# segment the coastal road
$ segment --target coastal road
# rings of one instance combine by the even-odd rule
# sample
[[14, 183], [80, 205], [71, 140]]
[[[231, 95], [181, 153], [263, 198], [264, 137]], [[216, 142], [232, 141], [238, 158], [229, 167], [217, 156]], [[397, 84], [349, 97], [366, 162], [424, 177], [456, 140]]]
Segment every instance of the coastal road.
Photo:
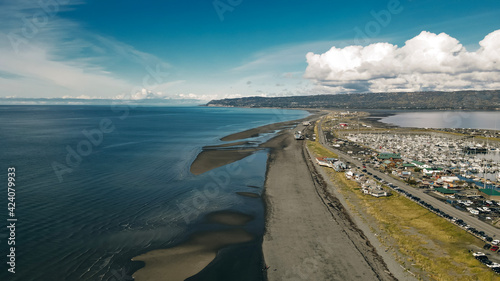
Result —
[[[474, 217], [468, 213], [459, 210], [450, 205], [435, 198], [423, 192], [422, 190], [416, 189], [394, 178], [368, 166], [366, 166], [367, 171], [378, 176], [384, 180], [395, 185], [400, 188], [415, 196], [417, 196], [429, 204], [456, 218], [461, 219], [470, 226], [473, 227], [479, 231], [484, 231], [486, 234], [494, 239], [500, 239], [500, 229], [497, 228]], [[326, 143], [326, 140], [321, 127], [322, 118], [319, 122], [318, 127], [319, 140], [322, 145], [343, 159], [360, 167], [364, 165], [361, 162], [347, 154], [337, 149], [333, 148]]]

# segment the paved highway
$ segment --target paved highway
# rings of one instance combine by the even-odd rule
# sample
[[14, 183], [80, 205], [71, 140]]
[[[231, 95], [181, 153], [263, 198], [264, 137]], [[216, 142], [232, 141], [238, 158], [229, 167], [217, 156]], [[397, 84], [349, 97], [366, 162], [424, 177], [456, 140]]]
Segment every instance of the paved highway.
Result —
[[[462, 220], [470, 226], [480, 231], [484, 231], [486, 235], [490, 236], [494, 239], [500, 239], [500, 229], [497, 228], [480, 220], [465, 212], [459, 210], [450, 205], [435, 198], [423, 192], [422, 190], [416, 189], [404, 183], [366, 165], [366, 170], [379, 177], [389, 183], [391, 183], [403, 190], [415, 196], [437, 208], [451, 216]], [[346, 161], [350, 162], [357, 166], [362, 167], [363, 165], [361, 162], [347, 154], [337, 149], [330, 147], [327, 143], [321, 127], [322, 118], [318, 125], [318, 136], [320, 143]]]

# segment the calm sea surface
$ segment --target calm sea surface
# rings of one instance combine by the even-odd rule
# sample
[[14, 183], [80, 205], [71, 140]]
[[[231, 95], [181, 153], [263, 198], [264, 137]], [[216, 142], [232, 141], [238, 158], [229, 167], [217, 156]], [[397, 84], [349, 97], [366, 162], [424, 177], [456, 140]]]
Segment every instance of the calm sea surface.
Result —
[[436, 128], [464, 128], [500, 130], [500, 112], [460, 111], [419, 111], [417, 112], [395, 112], [395, 115], [383, 118], [380, 121], [385, 123], [392, 124], [402, 127]]
[[[3, 226], [0, 231], [1, 280], [41, 281], [76, 280], [131, 280], [130, 275], [143, 265], [139, 262], [130, 262], [131, 258], [151, 250], [175, 246], [186, 240], [189, 235], [200, 231], [224, 229], [229, 227], [205, 222], [204, 215], [213, 211], [232, 210], [252, 215], [256, 218], [243, 228], [261, 238], [264, 230], [264, 214], [262, 200], [240, 196], [236, 192], [261, 192], [264, 183], [267, 152], [263, 151], [235, 163], [236, 168], [221, 167], [205, 174], [194, 176], [189, 171], [190, 164], [205, 145], [220, 144], [219, 138], [229, 134], [266, 124], [302, 118], [308, 115], [306, 111], [191, 107], [168, 108], [146, 107], [129, 109], [128, 114], [118, 109], [113, 110], [108, 106], [0, 106], [0, 145], [1, 181], [4, 187], [1, 197], [0, 218]], [[260, 240], [226, 248], [208, 268], [189, 280], [258, 280], [262, 279]], [[8, 217], [7, 206], [7, 167], [16, 167], [15, 217], [16, 221], [16, 275], [7, 273], [6, 257], [8, 253], [6, 221]], [[220, 186], [218, 194], [209, 196], [206, 202], [200, 203], [194, 199], [208, 182]], [[191, 212], [188, 221], [183, 215], [186, 206]], [[273, 135], [265, 135], [255, 139], [262, 142]]]

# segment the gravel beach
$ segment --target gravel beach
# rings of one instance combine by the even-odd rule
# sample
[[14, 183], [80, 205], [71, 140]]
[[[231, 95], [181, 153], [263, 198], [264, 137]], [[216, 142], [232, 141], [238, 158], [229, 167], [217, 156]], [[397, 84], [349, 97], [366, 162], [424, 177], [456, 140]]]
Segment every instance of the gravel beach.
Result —
[[324, 196], [323, 191], [326, 186], [321, 175], [316, 172], [314, 166], [308, 162], [303, 142], [294, 140], [292, 132], [288, 131], [275, 138], [269, 143], [274, 147], [269, 158], [267, 176], [265, 187], [265, 196], [267, 214], [266, 231], [263, 241], [263, 253], [267, 266], [268, 280], [272, 281], [277, 280], [397, 280], [389, 271], [385, 263], [363, 233], [352, 220], [338, 199]]

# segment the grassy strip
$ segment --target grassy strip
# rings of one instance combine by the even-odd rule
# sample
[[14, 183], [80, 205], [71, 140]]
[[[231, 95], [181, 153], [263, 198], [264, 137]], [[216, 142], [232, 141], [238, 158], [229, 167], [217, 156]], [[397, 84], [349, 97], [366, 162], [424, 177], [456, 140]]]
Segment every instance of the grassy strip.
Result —
[[339, 156], [324, 147], [318, 142], [316, 141], [306, 140], [306, 144], [309, 150], [313, 152], [316, 157], [321, 157], [336, 158]]
[[317, 137], [317, 141], [316, 139], [317, 142], [319, 137], [318, 130], [318, 125], [319, 121], [317, 121], [316, 123], [315, 121], [314, 128], [314, 133]]
[[[385, 235], [389, 236], [392, 243], [396, 243], [398, 250], [405, 258], [399, 262], [408, 262], [425, 272], [428, 278], [435, 280], [500, 280], [492, 271], [474, 259], [467, 250], [467, 246], [471, 245], [482, 246], [482, 242], [457, 226], [438, 216], [403, 196], [396, 194], [390, 197], [380, 198], [363, 195], [359, 190], [359, 186], [356, 182], [346, 179], [343, 173], [338, 173], [331, 169], [324, 167], [332, 180], [345, 197], [351, 197], [355, 201], [349, 200], [350, 206], [361, 210], [376, 220], [377, 224]], [[308, 142], [306, 146], [317, 156], [335, 156], [320, 144], [316, 142]], [[383, 245], [390, 246], [391, 242], [379, 236]]]

